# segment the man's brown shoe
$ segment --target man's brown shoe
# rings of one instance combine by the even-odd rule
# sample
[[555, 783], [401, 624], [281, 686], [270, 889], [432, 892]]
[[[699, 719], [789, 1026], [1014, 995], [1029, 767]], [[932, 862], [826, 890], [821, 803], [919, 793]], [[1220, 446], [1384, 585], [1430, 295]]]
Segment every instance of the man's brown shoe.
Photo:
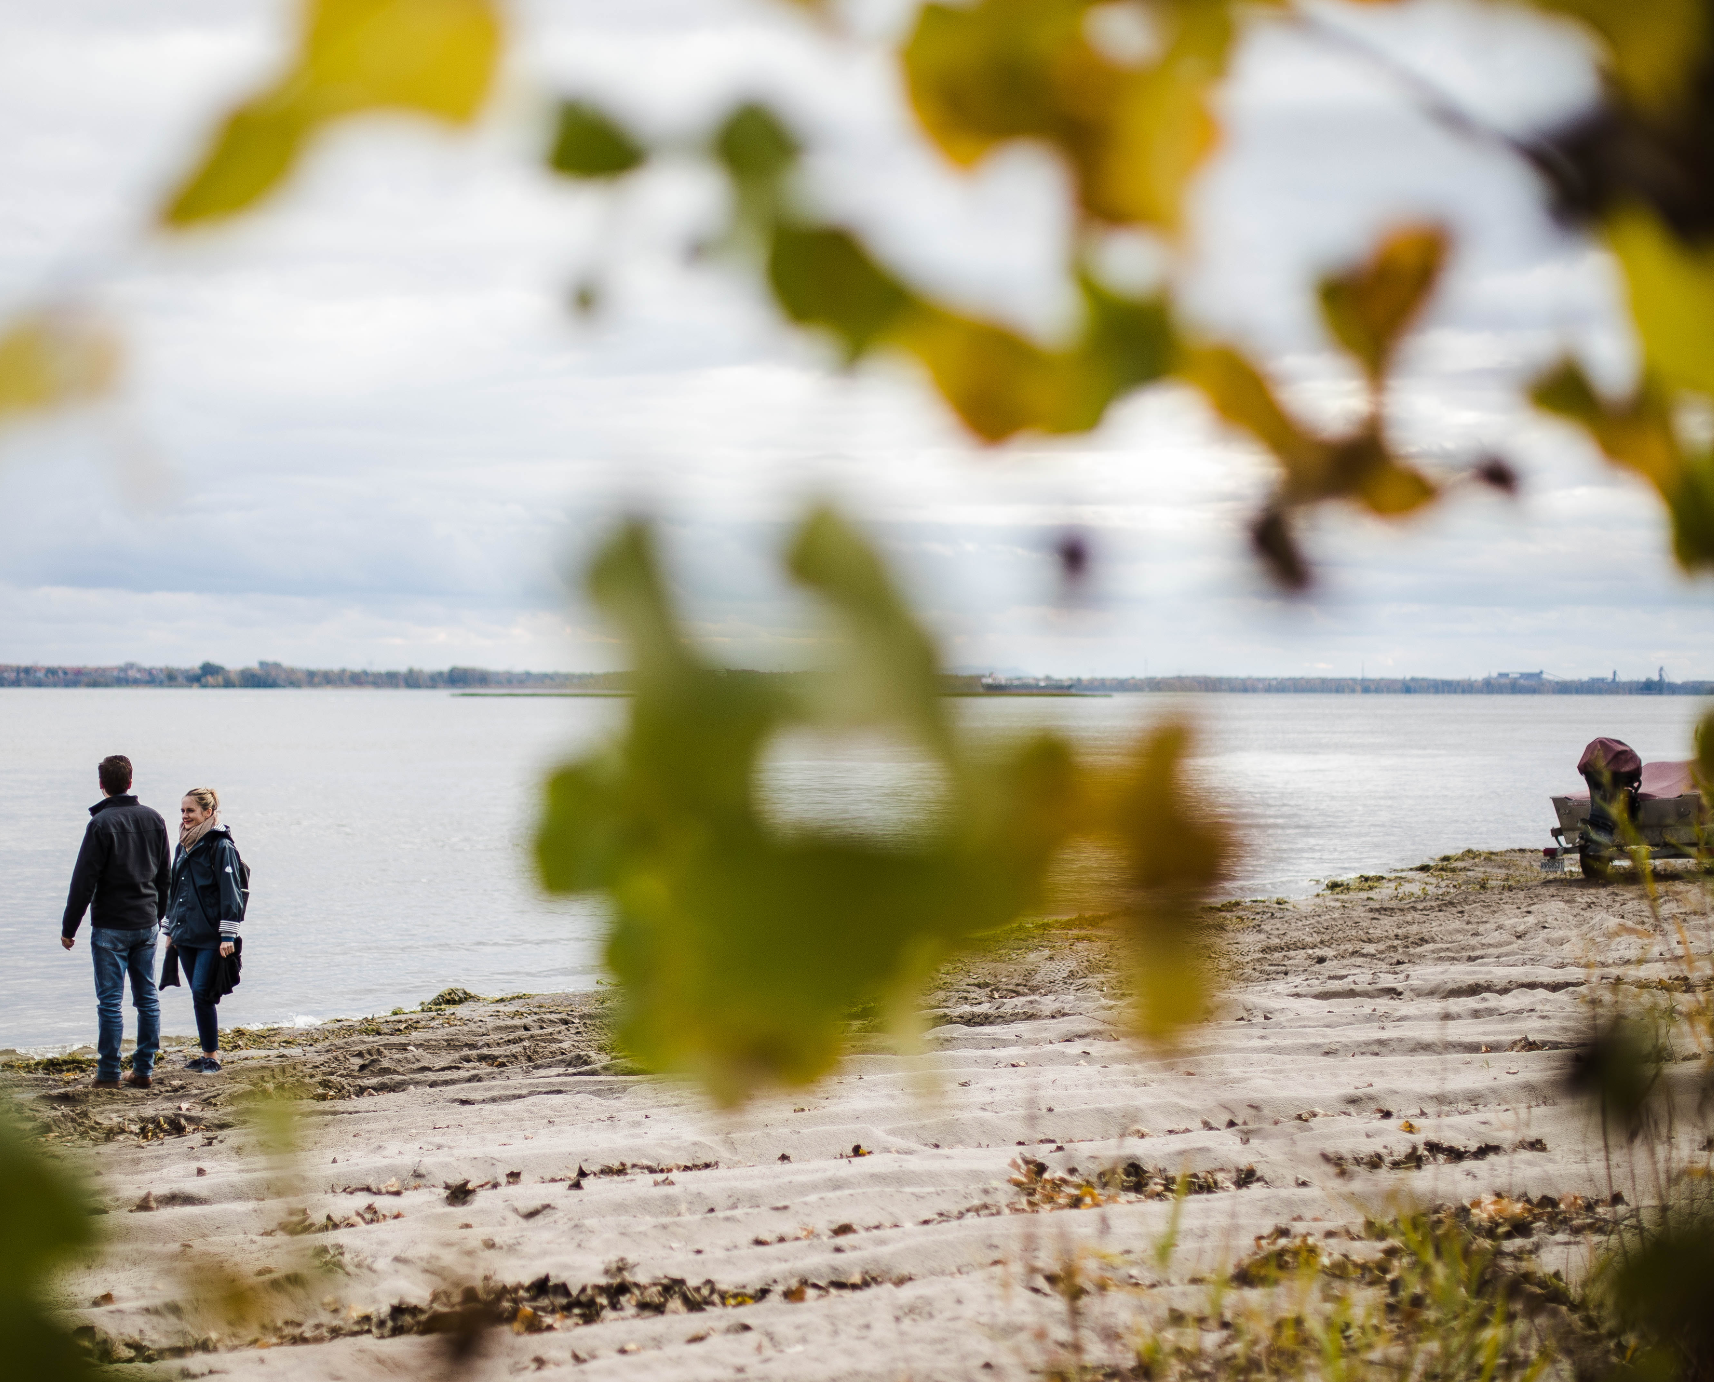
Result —
[[134, 1073], [123, 1077], [122, 1083], [127, 1086], [138, 1089], [149, 1089], [152, 1084], [152, 1077], [145, 1075], [140, 1076]]
[[120, 1088], [120, 1083], [117, 1079], [113, 1080], [106, 1080], [96, 1079], [91, 1082], [90, 1088], [106, 1090], [116, 1090]]

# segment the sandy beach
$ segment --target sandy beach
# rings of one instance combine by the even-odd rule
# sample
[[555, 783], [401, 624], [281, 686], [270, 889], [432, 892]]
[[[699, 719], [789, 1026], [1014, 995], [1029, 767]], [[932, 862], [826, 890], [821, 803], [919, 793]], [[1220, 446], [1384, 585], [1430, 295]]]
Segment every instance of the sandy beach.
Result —
[[[607, 1052], [601, 995], [521, 996], [307, 1029], [243, 1033], [221, 1076], [191, 1077], [170, 1053], [151, 1092], [94, 1093], [80, 1077], [14, 1064], [6, 1076], [64, 1156], [90, 1168], [104, 1209], [105, 1252], [62, 1280], [63, 1301], [107, 1360], [164, 1360], [168, 1375], [275, 1380], [556, 1374], [584, 1377], [861, 1379], [1026, 1377], [1078, 1359], [1124, 1364], [1140, 1322], [1202, 1307], [1209, 1283], [1267, 1245], [1304, 1238], [1360, 1256], [1363, 1220], [1412, 1205], [1477, 1204], [1478, 1218], [1553, 1199], [1522, 1245], [1542, 1273], [1585, 1271], [1599, 1205], [1630, 1182], [1610, 1183], [1598, 1126], [1564, 1088], [1572, 1048], [1612, 984], [1669, 981], [1682, 971], [1678, 922], [1708, 956], [1707, 893], [1689, 883], [1666, 885], [1659, 932], [1639, 888], [1544, 876], [1532, 851], [1461, 856], [1296, 902], [1230, 904], [1207, 915], [1227, 981], [1212, 1019], [1169, 1055], [1130, 1043], [1107, 943], [1077, 926], [1039, 926], [951, 973], [935, 996], [923, 1055], [890, 1055], [863, 1037], [840, 1074], [821, 1086], [722, 1115], [685, 1084], [630, 1073]], [[294, 1151], [281, 1151], [246, 1099], [257, 1089], [298, 1093]]]

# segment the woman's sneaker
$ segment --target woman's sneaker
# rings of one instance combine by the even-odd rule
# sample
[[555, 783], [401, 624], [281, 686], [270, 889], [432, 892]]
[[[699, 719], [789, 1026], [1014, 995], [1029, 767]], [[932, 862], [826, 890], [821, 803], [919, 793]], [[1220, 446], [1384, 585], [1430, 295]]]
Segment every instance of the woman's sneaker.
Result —
[[185, 1069], [195, 1073], [218, 1073], [221, 1068], [219, 1061], [212, 1057], [203, 1056], [192, 1059], [186, 1063]]

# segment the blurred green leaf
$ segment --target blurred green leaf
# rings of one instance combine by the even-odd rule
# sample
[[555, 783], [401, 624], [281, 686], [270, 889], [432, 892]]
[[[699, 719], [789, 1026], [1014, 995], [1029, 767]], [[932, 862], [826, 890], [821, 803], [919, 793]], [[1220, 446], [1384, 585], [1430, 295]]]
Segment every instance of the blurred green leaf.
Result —
[[1335, 338], [1359, 360], [1373, 385], [1379, 385], [1387, 373], [1394, 348], [1429, 295], [1445, 261], [1448, 244], [1446, 232], [1435, 226], [1408, 226], [1387, 235], [1364, 263], [1345, 273], [1325, 278], [1318, 289], [1324, 317]]
[[718, 159], [739, 183], [778, 179], [793, 165], [800, 151], [799, 143], [780, 118], [767, 107], [758, 103], [748, 103], [739, 107], [728, 117], [714, 137], [713, 148]]
[[1123, 299], [1087, 279], [1082, 282], [1085, 310], [1080, 336], [1061, 349], [1047, 349], [1005, 329], [924, 302], [902, 318], [893, 338], [925, 365], [940, 392], [970, 429], [986, 441], [998, 442], [1026, 429], [1056, 435], [1096, 428], [1113, 401], [1132, 388], [1165, 376], [1174, 364], [1178, 347], [1175, 329], [1164, 298]]
[[1122, 297], [1085, 275], [1079, 280], [1087, 316], [1087, 327], [1078, 348], [1092, 394], [1105, 404], [1134, 388], [1166, 377], [1177, 363], [1179, 343], [1168, 300], [1162, 293], [1143, 298]]
[[1576, 362], [1566, 359], [1534, 383], [1531, 398], [1541, 408], [1582, 424], [1608, 457], [1644, 475], [1658, 485], [1668, 484], [1681, 466], [1669, 403], [1664, 392], [1653, 381], [1646, 381], [1632, 398], [1615, 406], [1602, 401]]
[[900, 726], [945, 763], [955, 762], [956, 751], [941, 695], [942, 683], [935, 646], [904, 603], [874, 550], [850, 525], [825, 507], [810, 514], [787, 555], [787, 569], [799, 583], [821, 595], [843, 626], [821, 689], [818, 717], [825, 722], [854, 726], [873, 724]]
[[43, 311], [16, 318], [0, 335], [0, 420], [13, 413], [36, 411], [94, 398], [111, 390], [117, 376], [120, 350], [116, 339], [103, 327], [67, 314]]
[[789, 222], [786, 181], [799, 156], [799, 143], [780, 117], [764, 105], [752, 102], [739, 106], [721, 124], [711, 140], [711, 153], [731, 179], [734, 195], [733, 239], [766, 261], [771, 256], [775, 234], [783, 223]]
[[[816, 691], [795, 696], [768, 680], [731, 676], [704, 661], [685, 641], [667, 601], [646, 528], [632, 524], [612, 541], [591, 569], [590, 593], [631, 644], [636, 679], [630, 728], [620, 743], [569, 766], [552, 778], [537, 850], [545, 884], [557, 890], [605, 890], [616, 910], [606, 958], [626, 993], [620, 1035], [628, 1050], [652, 1067], [693, 1073], [723, 1103], [738, 1103], [764, 1084], [812, 1081], [838, 1060], [851, 1007], [872, 1000], [892, 1012], [956, 945], [1001, 925], [1034, 901], [1063, 828], [1050, 825], [1070, 786], [1065, 750], [1048, 742], [1028, 745], [989, 768], [956, 770], [961, 805], [935, 832], [897, 845], [821, 832], [783, 833], [767, 823], [754, 797], [756, 763], [770, 736], [791, 724], [894, 726], [943, 757], [950, 751], [929, 641], [909, 618], [872, 551], [836, 517], [823, 511], [809, 519], [792, 547], [790, 569], [836, 611], [850, 645]], [[979, 781], [986, 805], [977, 810], [968, 802]]]
[[231, 112], [209, 152], [186, 184], [177, 190], [162, 216], [168, 225], [183, 226], [236, 214], [258, 201], [290, 173], [314, 124], [290, 93], [271, 93]]
[[549, 166], [558, 172], [574, 177], [592, 179], [616, 177], [633, 170], [644, 162], [647, 150], [604, 112], [585, 102], [570, 100], [562, 103], [559, 110], [554, 141], [549, 157]]
[[[813, 513], [790, 544], [788, 571], [823, 601], [831, 616], [832, 654], [816, 675], [787, 681], [723, 672], [689, 646], [667, 597], [647, 528], [633, 523], [614, 537], [590, 568], [589, 593], [630, 644], [635, 689], [629, 725], [620, 740], [561, 769], [550, 781], [536, 849], [542, 880], [553, 891], [602, 892], [614, 908], [606, 962], [623, 988], [619, 1038], [629, 1052], [652, 1068], [692, 1073], [720, 1103], [736, 1104], [768, 1084], [805, 1084], [830, 1070], [841, 1054], [851, 1010], [863, 1002], [899, 1016], [945, 957], [1041, 903], [1048, 870], [1074, 833], [1095, 834], [1135, 858], [1128, 875], [1144, 887], [1133, 909], [1135, 953], [1162, 956], [1179, 984], [1190, 939], [1172, 920], [1206, 882], [1209, 829], [1187, 814], [1175, 826], [1156, 828], [1176, 789], [1173, 751], [1156, 751], [1123, 790], [1094, 795], [1067, 747], [1053, 736], [1031, 736], [978, 755], [963, 746], [946, 716], [933, 644], [910, 614], [872, 548], [835, 513]], [[793, 725], [835, 730], [861, 725], [890, 730], [917, 744], [943, 768], [949, 798], [930, 823], [897, 840], [773, 825], [756, 800], [756, 767], [772, 736]], [[1151, 1031], [1164, 1030], [1188, 1012], [1151, 1001]], [[1120, 803], [1121, 824], [1105, 824], [1108, 800]]]
[[1646, 375], [1631, 398], [1612, 403], [1600, 398], [1575, 362], [1564, 361], [1537, 381], [1530, 394], [1537, 406], [1581, 425], [1610, 460], [1643, 476], [1659, 490], [1672, 519], [1675, 554], [1681, 566], [1690, 571], [1714, 565], [1714, 450], [1686, 445], [1676, 433], [1670, 396], [1657, 378]]
[[290, 71], [231, 113], [197, 167], [169, 199], [161, 217], [167, 225], [182, 226], [237, 214], [269, 192], [291, 171], [310, 137], [330, 121], [364, 112], [388, 109], [415, 112], [455, 124], [469, 123], [486, 98], [497, 64], [501, 35], [500, 15], [491, 0], [309, 0], [301, 46]]
[[0, 1360], [7, 1375], [36, 1382], [66, 1382], [94, 1375], [84, 1355], [44, 1303], [41, 1292], [66, 1258], [93, 1245], [90, 1206], [85, 1190], [66, 1170], [46, 1157], [39, 1143], [18, 1124], [10, 1107], [0, 1106]]
[[1300, 591], [1309, 585], [1309, 570], [1296, 541], [1292, 519], [1294, 509], [1340, 498], [1355, 502], [1388, 519], [1410, 513], [1435, 498], [1436, 489], [1421, 472], [1393, 455], [1383, 437], [1381, 408], [1384, 372], [1393, 345], [1428, 286], [1437, 254], [1426, 234], [1416, 244], [1384, 245], [1367, 266], [1323, 286], [1323, 300], [1335, 333], [1362, 359], [1369, 382], [1369, 409], [1355, 430], [1340, 438], [1324, 438], [1303, 427], [1287, 412], [1260, 371], [1237, 349], [1219, 344], [1189, 346], [1180, 351], [1178, 374], [1199, 389], [1219, 417], [1250, 434], [1273, 454], [1282, 469], [1278, 490], [1251, 526], [1252, 547], [1281, 586]]
[[895, 326], [913, 301], [910, 292], [879, 267], [852, 235], [842, 229], [785, 225], [774, 230], [767, 271], [776, 301], [790, 319], [802, 325], [826, 328], [841, 341], [847, 360], [856, 360]]

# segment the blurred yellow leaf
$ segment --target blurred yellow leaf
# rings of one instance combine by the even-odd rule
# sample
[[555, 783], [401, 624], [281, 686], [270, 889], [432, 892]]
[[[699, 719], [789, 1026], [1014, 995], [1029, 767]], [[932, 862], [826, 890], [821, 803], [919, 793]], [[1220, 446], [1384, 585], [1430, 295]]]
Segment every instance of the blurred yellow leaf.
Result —
[[1219, 128], [1208, 105], [1208, 91], [1223, 75], [1232, 37], [1231, 13], [1225, 4], [1183, 0], [1156, 8], [1176, 29], [1166, 54], [1157, 65], [1130, 75], [1120, 88], [1105, 130], [1078, 164], [1086, 169], [1083, 198], [1092, 216], [1117, 223], [1144, 223], [1175, 231], [1180, 225], [1182, 200], [1192, 178], [1219, 143]]
[[117, 377], [120, 351], [116, 339], [102, 327], [71, 314], [43, 311], [17, 319], [0, 334], [0, 421], [8, 414], [51, 408], [96, 397], [111, 389]]
[[1709, 9], [1704, 0], [1531, 0], [1538, 9], [1580, 20], [1598, 35], [1608, 50], [1610, 74], [1636, 107], [1659, 114], [1671, 111], [1682, 99], [1707, 58], [1711, 33]]
[[1324, 317], [1335, 338], [1359, 360], [1374, 387], [1385, 378], [1394, 349], [1425, 301], [1442, 268], [1448, 246], [1446, 233], [1436, 226], [1408, 226], [1388, 234], [1362, 265], [1322, 280], [1319, 295]]
[[937, 307], [926, 306], [912, 315], [899, 335], [900, 342], [922, 362], [942, 395], [968, 426], [985, 441], [998, 442], [1028, 428], [1053, 433], [1087, 430], [1099, 419], [1099, 410], [1089, 413], [1073, 361], [1049, 351], [1007, 330]]
[[633, 170], [645, 160], [646, 151], [641, 144], [604, 112], [583, 101], [565, 101], [560, 107], [548, 163], [555, 171], [578, 178], [611, 178]]
[[1615, 213], [1605, 225], [1605, 236], [1625, 272], [1632, 310], [1648, 364], [1669, 385], [1714, 395], [1714, 350], [1711, 346], [1710, 323], [1714, 321], [1714, 248], [1682, 245], [1652, 212], [1633, 204]]
[[1188, 351], [1183, 375], [1200, 388], [1219, 416], [1251, 433], [1277, 457], [1284, 472], [1280, 493], [1283, 504], [1297, 505], [1335, 498], [1355, 499], [1381, 517], [1408, 513], [1434, 497], [1434, 488], [1418, 471], [1394, 458], [1387, 450], [1373, 421], [1346, 438], [1330, 441], [1311, 434], [1288, 415], [1256, 368], [1236, 350], [1225, 346], [1203, 346]]
[[1108, 406], [1123, 392], [1168, 374], [1176, 357], [1176, 336], [1164, 298], [1125, 300], [1085, 280], [1085, 319], [1080, 336], [1064, 349], [1049, 350], [1003, 329], [924, 302], [903, 316], [893, 338], [924, 364], [942, 395], [974, 433], [995, 443], [1026, 429], [1055, 435], [1086, 431], [1098, 426]]
[[1209, 976], [1204, 964], [1201, 905], [1227, 874], [1234, 859], [1234, 843], [1228, 828], [1214, 815], [1200, 808], [1183, 779], [1183, 764], [1190, 751], [1191, 737], [1187, 726], [1169, 722], [1146, 736], [1126, 769], [1104, 786], [1093, 834], [1120, 850], [1126, 871], [1117, 924], [1129, 960], [1136, 1004], [1134, 1018], [1138, 1030], [1153, 1039], [1169, 1038], [1182, 1027], [1202, 1020], [1209, 996]]
[[1612, 404], [1600, 398], [1575, 362], [1565, 361], [1536, 382], [1531, 395], [1538, 407], [1580, 424], [1612, 462], [1641, 474], [1654, 485], [1666, 503], [1672, 521], [1675, 556], [1686, 571], [1714, 566], [1714, 453], [1704, 447], [1689, 447], [1677, 436], [1670, 394], [1658, 380], [1647, 375], [1631, 398]]
[[289, 72], [231, 113], [200, 163], [169, 200], [162, 214], [166, 224], [185, 225], [236, 214], [266, 194], [292, 169], [311, 135], [327, 122], [366, 111], [390, 109], [420, 113], [451, 123], [468, 123], [482, 107], [496, 68], [501, 36], [499, 13], [491, 0], [309, 0], [301, 47]]
[[1289, 477], [1317, 475], [1325, 464], [1325, 445], [1302, 429], [1282, 408], [1269, 385], [1254, 366], [1235, 349], [1223, 346], [1195, 347], [1187, 353], [1182, 373], [1199, 388], [1219, 416], [1254, 435], [1281, 463]]
[[949, 157], [971, 166], [999, 142], [1033, 137], [1054, 144], [1073, 170], [1083, 211], [1099, 220], [1177, 228], [1184, 187], [1217, 142], [1217, 129], [1207, 104], [1208, 88], [1223, 75], [1232, 37], [1231, 10], [1222, 0], [1171, 0], [1149, 7], [1148, 16], [1162, 33], [1161, 54], [1155, 62], [1131, 66], [1098, 50], [1087, 34], [1088, 0], [980, 0], [972, 6], [926, 5], [901, 53], [908, 92], [923, 127]]

